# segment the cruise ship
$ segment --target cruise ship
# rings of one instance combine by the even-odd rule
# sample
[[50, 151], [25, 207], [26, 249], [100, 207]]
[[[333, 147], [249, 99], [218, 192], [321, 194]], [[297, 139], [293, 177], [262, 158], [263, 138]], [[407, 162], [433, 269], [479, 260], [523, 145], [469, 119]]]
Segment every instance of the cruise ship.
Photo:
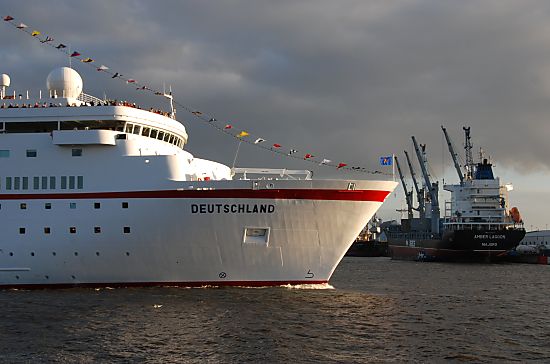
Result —
[[176, 120], [174, 107], [170, 112], [138, 108], [133, 103], [105, 101], [83, 93], [82, 77], [73, 69], [61, 66], [47, 76], [48, 95], [34, 99], [8, 91], [10, 77], [1, 75], [0, 129], [0, 288], [19, 288], [93, 286], [207, 286], [211, 285], [260, 286], [326, 283], [357, 235], [397, 185], [392, 181], [338, 180], [313, 180], [310, 172], [252, 168], [231, 168], [220, 163], [195, 157], [185, 149], [188, 138], [184, 125]]

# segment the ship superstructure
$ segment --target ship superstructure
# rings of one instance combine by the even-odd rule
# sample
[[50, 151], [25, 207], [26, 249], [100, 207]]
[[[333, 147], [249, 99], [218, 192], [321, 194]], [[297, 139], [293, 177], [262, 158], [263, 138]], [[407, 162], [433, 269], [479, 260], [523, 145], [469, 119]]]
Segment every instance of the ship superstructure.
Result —
[[10, 78], [2, 76], [2, 93], [0, 103], [0, 287], [172, 285], [271, 285], [327, 282], [354, 239], [396, 185], [390, 181], [336, 180], [313, 180], [307, 171], [230, 168], [223, 164], [195, 157], [185, 149], [188, 137], [185, 127], [175, 119], [175, 110], [141, 109], [132, 103], [103, 100], [82, 93], [83, 85], [80, 76], [71, 68], [61, 67], [48, 76], [48, 95], [33, 100], [23, 95], [6, 91]]
[[[452, 143], [445, 128], [442, 127], [459, 179], [459, 184], [445, 184], [443, 188], [451, 193], [451, 200], [445, 202], [445, 215], [439, 218], [438, 183], [433, 181], [427, 171], [425, 153], [425, 146], [419, 146], [414, 137], [412, 138], [425, 182], [424, 187], [428, 191], [425, 201], [418, 206], [427, 206], [430, 216], [415, 218], [403, 219], [400, 225], [389, 226], [388, 235], [392, 257], [398, 259], [431, 260], [494, 260], [516, 246], [526, 233], [517, 208], [508, 209], [508, 191], [512, 185], [501, 185], [499, 178], [494, 176], [491, 162], [480, 153], [480, 162], [474, 163], [471, 151], [472, 147], [470, 132], [470, 128], [464, 128], [465, 136], [465, 150], [466, 162], [463, 171]], [[409, 205], [409, 210], [414, 209], [410, 200]]]

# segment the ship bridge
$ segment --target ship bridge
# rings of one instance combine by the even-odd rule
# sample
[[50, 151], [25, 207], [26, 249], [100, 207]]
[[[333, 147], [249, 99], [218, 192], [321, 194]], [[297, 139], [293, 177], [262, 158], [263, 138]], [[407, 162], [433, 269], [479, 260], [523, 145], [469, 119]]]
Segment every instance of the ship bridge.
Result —
[[0, 133], [50, 133], [55, 136], [62, 135], [61, 131], [71, 131], [86, 130], [86, 133], [73, 133], [73, 139], [71, 144], [87, 144], [84, 139], [95, 140], [101, 145], [105, 135], [113, 135], [107, 139], [115, 138], [117, 133], [104, 133], [100, 131], [113, 131], [134, 134], [169, 143], [182, 149], [187, 142], [188, 136], [185, 127], [170, 116], [174, 114], [154, 109], [144, 110], [131, 103], [126, 102], [102, 100], [82, 93], [82, 81], [77, 72], [65, 66], [50, 72], [47, 83], [50, 97], [33, 99], [29, 98], [27, 92], [25, 97], [21, 94], [6, 94], [5, 90], [6, 85], [2, 84], [2, 93], [0, 101]]

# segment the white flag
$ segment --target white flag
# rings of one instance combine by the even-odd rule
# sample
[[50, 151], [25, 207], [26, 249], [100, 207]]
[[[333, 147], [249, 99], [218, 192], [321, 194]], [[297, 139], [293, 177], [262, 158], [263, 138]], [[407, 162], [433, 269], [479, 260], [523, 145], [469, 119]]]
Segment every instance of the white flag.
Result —
[[319, 165], [327, 164], [331, 162], [331, 160], [327, 159], [323, 159], [321, 163]]
[[265, 139], [261, 138], [257, 138], [254, 142], [254, 144], [258, 144], [265, 141]]

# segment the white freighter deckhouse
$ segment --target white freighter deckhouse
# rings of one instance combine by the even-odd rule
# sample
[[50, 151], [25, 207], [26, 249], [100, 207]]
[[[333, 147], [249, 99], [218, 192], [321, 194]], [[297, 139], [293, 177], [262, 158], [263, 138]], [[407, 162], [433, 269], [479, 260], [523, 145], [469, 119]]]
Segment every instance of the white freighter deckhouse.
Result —
[[[34, 100], [8, 91], [9, 76], [1, 76], [0, 130], [0, 287], [14, 287], [130, 285], [271, 285], [327, 282], [354, 239], [397, 184], [389, 181], [312, 180], [306, 170], [301, 179], [297, 171], [248, 169], [232, 169], [222, 164], [197, 158], [184, 149], [188, 137], [184, 126], [174, 119], [176, 114], [136, 108], [134, 104], [107, 102], [82, 93], [82, 80], [76, 71], [63, 67], [51, 72], [47, 80], [49, 96]], [[251, 173], [261, 177], [250, 180]]]

